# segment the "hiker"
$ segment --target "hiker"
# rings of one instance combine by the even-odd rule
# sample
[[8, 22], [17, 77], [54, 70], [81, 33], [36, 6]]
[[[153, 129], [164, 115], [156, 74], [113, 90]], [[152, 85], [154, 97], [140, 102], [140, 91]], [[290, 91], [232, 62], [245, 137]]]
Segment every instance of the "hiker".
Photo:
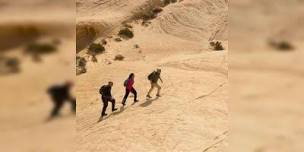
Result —
[[58, 116], [59, 112], [62, 107], [64, 103], [65, 102], [69, 102], [71, 105], [71, 111], [74, 113], [76, 113], [76, 100], [75, 98], [71, 96], [70, 92], [73, 85], [73, 83], [69, 81], [68, 81], [61, 85], [56, 85], [49, 87], [47, 91], [51, 98], [54, 105], [54, 106], [51, 112], [50, 117], [50, 118], [54, 118], [54, 117]]
[[130, 92], [132, 92], [134, 95], [134, 102], [138, 102], [137, 97], [137, 93], [133, 86], [134, 82], [134, 77], [135, 77], [134, 73], [131, 73], [128, 78], [129, 79], [125, 80], [124, 85], [126, 89], [125, 94], [125, 95], [122, 102], [123, 106], [125, 106], [125, 103], [127, 99]]
[[113, 85], [113, 82], [109, 81], [107, 85], [104, 85], [100, 88], [99, 93], [100, 93], [102, 97], [101, 97], [103, 104], [102, 112], [101, 113], [101, 117], [107, 116], [106, 111], [108, 104], [108, 102], [111, 102], [112, 104], [112, 112], [116, 111], [118, 109], [116, 108], [115, 107], [115, 100], [112, 96], [111, 94], [111, 90]]
[[158, 80], [160, 80], [163, 84], [163, 82], [160, 76], [161, 72], [161, 69], [156, 69], [158, 70], [154, 71], [150, 74], [149, 73], [148, 80], [149, 80], [151, 84], [151, 88], [150, 88], [146, 97], [149, 98], [153, 98], [150, 95], [154, 88], [156, 87], [158, 89], [157, 92], [156, 96], [159, 97], [160, 97], [160, 92], [161, 88], [159, 84], [158, 85]]

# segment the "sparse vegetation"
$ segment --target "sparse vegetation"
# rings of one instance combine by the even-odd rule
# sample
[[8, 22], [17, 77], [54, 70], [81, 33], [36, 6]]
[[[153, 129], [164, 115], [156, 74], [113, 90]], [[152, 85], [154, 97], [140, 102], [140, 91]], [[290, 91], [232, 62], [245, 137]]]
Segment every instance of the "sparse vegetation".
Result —
[[165, 6], [166, 6], [170, 4], [171, 0], [164, 0], [162, 1]]
[[103, 53], [105, 50], [105, 49], [101, 44], [97, 43], [93, 43], [89, 46], [87, 54], [88, 53], [90, 55], [95, 55]]
[[133, 28], [133, 26], [128, 23], [123, 23], [123, 26], [127, 28]]
[[123, 55], [119, 54], [115, 56], [114, 60], [117, 61], [117, 60], [120, 61], [124, 60], [125, 57]]
[[160, 7], [157, 7], [152, 10], [153, 14], [157, 14], [163, 11], [164, 10]]
[[98, 63], [98, 58], [97, 60], [96, 55], [92, 55], [91, 61], [96, 63], [97, 61]]
[[221, 42], [217, 41], [216, 42], [212, 41], [211, 43], [210, 41], [210, 46], [211, 46], [213, 50], [217, 51], [224, 50], [224, 47], [223, 47]]
[[139, 48], [139, 46], [140, 45], [136, 44], [135, 43], [134, 48]]
[[[162, 0], [163, 5], [166, 6], [170, 4], [171, 3], [176, 3], [178, 1], [176, 0]], [[182, 0], [179, 1], [181, 2]]]
[[108, 42], [104, 39], [101, 40], [102, 45], [106, 45], [107, 43]]
[[123, 40], [120, 38], [117, 38], [113, 39], [117, 42], [119, 42]]
[[149, 9], [147, 10], [149, 11], [145, 11], [137, 15], [139, 16], [135, 17], [137, 19], [142, 19], [142, 25], [144, 26], [148, 26], [149, 23], [152, 23], [148, 21], [151, 20], [157, 17], [158, 14], [164, 10], [160, 7], [154, 7]]
[[143, 20], [142, 25], [146, 27], [150, 25], [148, 24], [151, 24], [151, 22], [149, 21], [144, 21]]
[[85, 59], [85, 58], [77, 56], [76, 57], [76, 75], [79, 75], [87, 72], [86, 68], [86, 64], [87, 62]]
[[49, 54], [53, 53], [57, 51], [57, 46], [60, 42], [54, 40], [51, 42], [32, 42], [28, 44], [25, 48], [24, 53], [30, 55], [31, 55], [32, 58], [34, 62], [40, 62], [42, 60], [41, 57], [42, 55]]
[[6, 57], [0, 56], [0, 75], [7, 74], [11, 74], [20, 72], [20, 62], [18, 58], [10, 57]]
[[26, 54], [40, 54], [38, 55], [44, 54], [55, 53], [53, 52], [57, 51], [57, 46], [55, 44], [49, 43], [45, 43], [33, 42], [31, 43], [30, 43], [26, 46], [25, 51]]
[[269, 41], [269, 45], [274, 48], [281, 51], [290, 51], [294, 49], [293, 45], [289, 42], [284, 40], [280, 41]]
[[124, 28], [120, 30], [118, 34], [121, 38], [128, 39], [135, 37], [134, 36], [133, 32], [128, 28]]
[[142, 18], [144, 22], [150, 20], [151, 20], [157, 17], [158, 14], [164, 10], [160, 7], [156, 7], [154, 8], [150, 11], [149, 11], [142, 15]]
[[171, 3], [176, 3], [178, 1], [176, 0], [164, 0], [162, 1], [164, 6], [166, 6], [170, 4]]

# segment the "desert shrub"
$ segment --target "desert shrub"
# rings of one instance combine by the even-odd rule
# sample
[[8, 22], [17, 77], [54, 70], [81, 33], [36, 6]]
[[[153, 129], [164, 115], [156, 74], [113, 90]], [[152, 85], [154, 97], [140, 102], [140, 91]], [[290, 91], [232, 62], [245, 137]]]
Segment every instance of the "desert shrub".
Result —
[[289, 51], [294, 49], [293, 45], [289, 42], [284, 40], [276, 42], [275, 41], [271, 41], [269, 42], [270, 46], [278, 50], [283, 51]]
[[104, 39], [101, 40], [102, 45], [106, 45], [107, 43], [108, 42]]
[[171, 0], [163, 0], [163, 5], [165, 6], [170, 4]]
[[142, 24], [142, 26], [148, 27], [150, 23], [151, 25], [151, 22], [149, 21], [143, 21]]
[[120, 30], [118, 34], [119, 36], [125, 39], [129, 39], [134, 37], [134, 35], [132, 31], [128, 28], [124, 28]]
[[98, 58], [97, 60], [96, 55], [93, 55], [91, 59], [92, 62], [98, 62]]
[[87, 62], [85, 59], [85, 58], [77, 56], [76, 57], [76, 75], [79, 75], [87, 72], [86, 68], [86, 64]]
[[223, 50], [224, 50], [224, 46], [223, 48], [221, 41], [220, 43], [219, 41], [213, 42], [214, 41], [210, 42], [210, 45], [213, 49], [214, 50], [218, 51]]
[[89, 46], [88, 51], [87, 53], [91, 55], [94, 55], [103, 53], [105, 50], [105, 49], [101, 44], [97, 43], [93, 43]]
[[113, 39], [117, 42], [119, 42], [123, 40], [120, 38], [117, 38]]
[[0, 74], [7, 74], [16, 73], [20, 72], [20, 62], [18, 58], [10, 57], [6, 57], [0, 56]]
[[[163, 0], [162, 2], [164, 6], [166, 6], [170, 4], [171, 3], [176, 3], [178, 1], [176, 0]], [[181, 1], [182, 1], [183, 0], [181, 0]]]
[[123, 23], [123, 26], [127, 28], [133, 28], [133, 26], [128, 23]]
[[124, 60], [124, 56], [120, 54], [119, 54], [115, 56], [114, 60], [116, 60], [120, 61]]
[[76, 65], [79, 66], [86, 66], [86, 62], [87, 62], [84, 57], [76, 56]]
[[25, 49], [25, 53], [30, 54], [47, 54], [52, 53], [56, 51], [57, 51], [57, 46], [55, 44], [47, 43], [32, 42], [27, 45]]
[[278, 49], [283, 50], [292, 50], [293, 48], [293, 47], [289, 42], [285, 41], [282, 41], [278, 43]]
[[135, 43], [134, 48], [139, 48], [139, 46], [140, 45], [136, 44]]
[[152, 10], [153, 14], [157, 14], [163, 11], [163, 9], [159, 7], [157, 7]]

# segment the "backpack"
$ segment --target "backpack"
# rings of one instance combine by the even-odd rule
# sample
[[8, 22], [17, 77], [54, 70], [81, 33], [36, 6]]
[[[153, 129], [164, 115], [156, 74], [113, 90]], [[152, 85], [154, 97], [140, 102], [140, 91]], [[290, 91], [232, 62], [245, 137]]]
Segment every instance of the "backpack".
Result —
[[104, 91], [105, 86], [103, 86], [99, 89], [99, 93], [102, 95]]
[[124, 86], [125, 87], [126, 87], [128, 83], [128, 79], [126, 79], [123, 84]]
[[151, 81], [152, 80], [154, 76], [154, 72], [153, 72], [149, 74], [147, 78], [149, 78], [147, 79]]

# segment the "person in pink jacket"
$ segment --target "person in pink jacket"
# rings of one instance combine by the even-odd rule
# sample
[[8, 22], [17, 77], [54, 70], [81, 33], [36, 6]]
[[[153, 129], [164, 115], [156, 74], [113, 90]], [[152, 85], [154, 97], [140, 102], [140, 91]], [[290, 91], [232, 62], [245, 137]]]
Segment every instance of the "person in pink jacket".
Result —
[[122, 102], [122, 103], [124, 107], [126, 103], [125, 103], [127, 99], [130, 92], [134, 94], [134, 102], [138, 102], [137, 97], [137, 93], [133, 86], [134, 82], [134, 77], [135, 77], [134, 73], [131, 73], [128, 78], [125, 82], [124, 85], [126, 89], [125, 94], [125, 95]]

